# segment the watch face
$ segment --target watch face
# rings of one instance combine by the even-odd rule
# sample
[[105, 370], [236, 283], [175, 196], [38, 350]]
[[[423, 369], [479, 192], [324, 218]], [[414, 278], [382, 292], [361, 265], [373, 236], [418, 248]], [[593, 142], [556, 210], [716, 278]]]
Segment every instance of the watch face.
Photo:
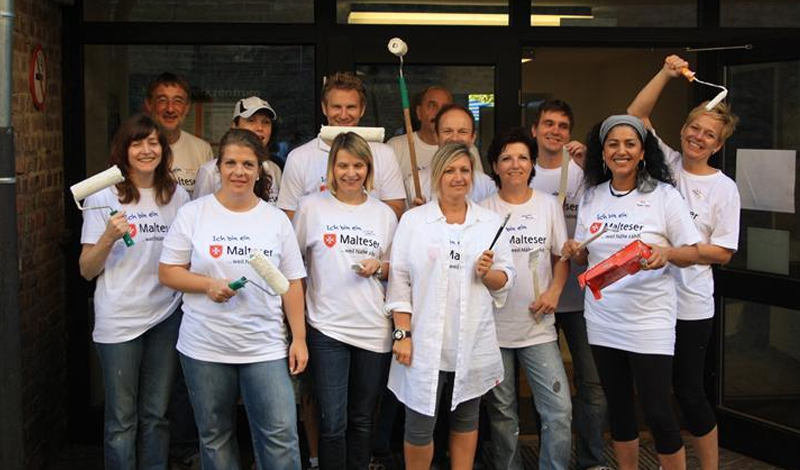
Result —
[[405, 335], [403, 330], [397, 329], [393, 331], [393, 336], [395, 340], [400, 340], [404, 339]]

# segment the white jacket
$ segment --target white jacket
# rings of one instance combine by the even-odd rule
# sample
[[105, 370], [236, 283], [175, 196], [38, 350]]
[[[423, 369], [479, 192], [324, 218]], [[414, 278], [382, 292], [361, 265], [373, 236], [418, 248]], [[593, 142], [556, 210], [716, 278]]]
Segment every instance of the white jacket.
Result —
[[[438, 202], [434, 201], [410, 210], [403, 215], [394, 238], [386, 310], [411, 313], [412, 364], [406, 367], [393, 360], [390, 371], [388, 386], [402, 403], [421, 414], [434, 416], [447, 299], [448, 273], [448, 227]], [[503, 367], [496, 337], [492, 305], [502, 306], [515, 277], [512, 256], [507, 236], [502, 235], [494, 247], [495, 254], [493, 268], [505, 271], [509, 280], [499, 291], [490, 292], [475, 273], [475, 262], [483, 251], [488, 249], [503, 220], [499, 215], [468, 201], [463, 240], [465, 264], [461, 286], [461, 302], [455, 377], [452, 401], [452, 409], [462, 402], [481, 396], [502, 381]]]

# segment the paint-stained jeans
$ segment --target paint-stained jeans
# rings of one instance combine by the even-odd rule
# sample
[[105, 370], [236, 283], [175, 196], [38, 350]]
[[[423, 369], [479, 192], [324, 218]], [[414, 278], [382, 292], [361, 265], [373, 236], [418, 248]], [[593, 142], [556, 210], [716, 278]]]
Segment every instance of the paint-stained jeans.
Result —
[[503, 382], [487, 394], [487, 407], [490, 423], [495, 469], [523, 470], [518, 450], [519, 422], [517, 407], [517, 390], [515, 380], [515, 356], [519, 359], [532, 390], [536, 408], [541, 418], [541, 448], [539, 464], [539, 470], [568, 470], [571, 451], [571, 401], [569, 384], [564, 368], [557, 341], [522, 348], [512, 349], [501, 348], [501, 351], [505, 373]]

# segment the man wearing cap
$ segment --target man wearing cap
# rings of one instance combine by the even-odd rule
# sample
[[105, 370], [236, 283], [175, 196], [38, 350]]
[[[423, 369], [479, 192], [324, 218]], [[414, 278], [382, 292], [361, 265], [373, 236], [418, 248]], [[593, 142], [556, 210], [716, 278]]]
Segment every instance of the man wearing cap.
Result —
[[[576, 394], [573, 398], [573, 429], [576, 435], [576, 469], [581, 470], [603, 470], [608, 468], [603, 452], [603, 430], [606, 417], [606, 402], [589, 345], [583, 313], [584, 296], [577, 283], [577, 276], [584, 268], [571, 262], [571, 270], [556, 310], [556, 325], [564, 334], [571, 354]], [[571, 108], [566, 102], [559, 100], [548, 100], [541, 104], [536, 113], [531, 131], [537, 146], [535, 173], [530, 187], [548, 194], [559, 195], [562, 177], [563, 150], [567, 150], [571, 158], [567, 165], [566, 183], [564, 191], [563, 211], [569, 238], [574, 235], [578, 206], [583, 195], [583, 170], [575, 161], [582, 161], [587, 147], [576, 141], [570, 141], [574, 118]]]
[[[309, 193], [327, 190], [326, 175], [330, 143], [323, 141], [319, 136], [290, 152], [285, 166], [277, 206], [285, 211], [291, 219], [297, 208], [299, 199]], [[364, 85], [358, 77], [348, 72], [336, 72], [327, 78], [322, 90], [322, 110], [329, 126], [356, 127], [366, 111], [366, 93]], [[405, 207], [405, 192], [401, 175], [394, 153], [388, 145], [381, 143], [369, 142], [374, 164], [374, 186], [372, 194], [392, 208], [399, 218]]]
[[170, 72], [163, 72], [152, 81], [148, 88], [148, 94], [144, 102], [144, 111], [154, 119], [161, 127], [169, 143], [173, 156], [172, 171], [178, 183], [186, 189], [191, 196], [194, 190], [196, 174], [201, 165], [213, 158], [213, 152], [209, 143], [187, 132], [183, 131], [181, 127], [191, 107], [189, 83], [182, 77]]
[[[268, 145], [272, 134], [273, 126], [277, 118], [276, 112], [267, 101], [256, 96], [252, 96], [238, 101], [234, 107], [231, 127], [249, 130], [257, 135], [266, 149]], [[221, 186], [219, 171], [216, 164], [216, 158], [202, 165], [197, 174], [195, 190], [193, 195], [194, 199], [216, 192]], [[281, 177], [281, 170], [275, 162], [268, 160], [264, 162], [264, 170], [272, 179], [268, 203], [275, 204], [279, 192]]]

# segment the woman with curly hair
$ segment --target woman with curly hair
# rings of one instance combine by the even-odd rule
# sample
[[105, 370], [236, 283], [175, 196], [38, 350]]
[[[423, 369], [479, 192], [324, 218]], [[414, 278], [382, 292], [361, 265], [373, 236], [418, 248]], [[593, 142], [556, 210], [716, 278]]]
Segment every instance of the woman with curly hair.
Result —
[[685, 454], [677, 421], [672, 412], [670, 392], [675, 339], [676, 303], [675, 282], [666, 271], [694, 263], [698, 255], [696, 245], [700, 240], [683, 199], [675, 188], [663, 154], [655, 137], [638, 117], [615, 114], [593, 128], [588, 138], [585, 177], [587, 189], [579, 209], [575, 237], [582, 241], [606, 226], [609, 231], [586, 248], [579, 248], [579, 241], [571, 240], [564, 244], [563, 254], [593, 267], [638, 238], [652, 247], [652, 255], [647, 259], [642, 272], [623, 278], [603, 289], [603, 299], [596, 299], [587, 292], [585, 299], [585, 313], [588, 337], [608, 404], [608, 413], [614, 448], [620, 470], [638, 469], [638, 428], [635, 410], [636, 389], [648, 425], [653, 435], [660, 462], [665, 470], [686, 470]]

